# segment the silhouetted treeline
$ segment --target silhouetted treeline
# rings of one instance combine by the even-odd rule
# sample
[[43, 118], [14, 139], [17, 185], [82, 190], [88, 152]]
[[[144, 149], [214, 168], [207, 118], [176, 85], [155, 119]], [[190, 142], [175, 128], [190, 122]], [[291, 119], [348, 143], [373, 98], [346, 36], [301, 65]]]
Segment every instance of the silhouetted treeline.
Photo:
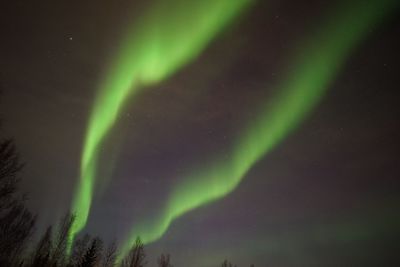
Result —
[[[77, 239], [70, 245], [68, 237], [75, 218], [73, 214], [67, 213], [55, 227], [49, 226], [37, 241], [33, 242], [31, 238], [35, 228], [36, 216], [29, 211], [25, 204], [26, 196], [20, 193], [18, 189], [19, 181], [18, 175], [23, 167], [18, 154], [13, 139], [0, 139], [0, 267], [124, 267], [144, 267], [147, 263], [143, 244], [139, 237], [124, 259], [120, 259], [117, 246], [115, 242], [106, 246], [99, 237], [93, 237], [87, 234]], [[169, 254], [162, 254], [158, 259], [158, 267], [172, 267]], [[225, 260], [220, 267], [233, 267]]]
[[28, 240], [33, 233], [36, 217], [25, 207], [25, 196], [18, 194], [17, 188], [19, 181], [17, 175], [23, 166], [21, 163], [13, 141], [9, 139], [0, 141], [0, 266], [9, 266], [20, 265], [21, 257], [27, 246]]

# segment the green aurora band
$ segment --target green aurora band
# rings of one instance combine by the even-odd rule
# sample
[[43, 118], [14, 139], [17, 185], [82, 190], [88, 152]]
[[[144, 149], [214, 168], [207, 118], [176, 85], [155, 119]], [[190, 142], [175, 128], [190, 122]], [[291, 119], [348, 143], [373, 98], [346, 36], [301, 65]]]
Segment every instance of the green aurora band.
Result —
[[81, 160], [80, 176], [72, 205], [72, 210], [76, 215], [76, 219], [72, 227], [70, 237], [71, 241], [83, 228], [86, 224], [90, 210], [101, 143], [116, 121], [119, 113], [125, 101], [140, 89], [163, 81], [182, 67], [196, 58], [213, 38], [250, 4], [253, 0], [204, 0], [198, 1], [176, 0], [157, 0], [152, 2], [143, 16], [138, 19], [130, 29], [109, 69], [109, 73], [101, 85], [92, 110], [84, 142]]
[[313, 37], [306, 42], [301, 44], [300, 48], [290, 62], [287, 78], [278, 88], [279, 93], [272, 103], [260, 110], [258, 118], [254, 119], [233, 145], [229, 160], [224, 157], [219, 157], [220, 160], [210, 162], [207, 166], [184, 177], [181, 181], [173, 190], [165, 206], [158, 215], [158, 217], [143, 221], [133, 226], [129, 235], [122, 247], [121, 256], [125, 254], [139, 235], [144, 245], [160, 239], [175, 219], [196, 208], [226, 196], [236, 188], [249, 170], [253, 166], [287, 136], [305, 117], [316, 105], [327, 90], [349, 55], [356, 45], [362, 41], [376, 24], [395, 6], [396, 1], [384, 0], [366, 0], [344, 5], [334, 12]]

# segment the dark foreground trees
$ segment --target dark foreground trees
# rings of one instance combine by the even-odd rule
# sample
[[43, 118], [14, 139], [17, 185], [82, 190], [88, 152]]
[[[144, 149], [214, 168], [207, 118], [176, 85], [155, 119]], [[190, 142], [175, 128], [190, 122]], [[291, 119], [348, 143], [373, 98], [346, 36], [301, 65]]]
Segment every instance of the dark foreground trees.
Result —
[[[117, 247], [115, 243], [111, 243], [108, 247], [104, 247], [102, 240], [97, 237], [93, 238], [87, 235], [77, 239], [72, 246], [71, 252], [67, 250], [71, 245], [68, 238], [70, 230], [75, 218], [73, 214], [67, 213], [61, 220], [55, 229], [51, 226], [47, 228], [42, 237], [33, 246], [30, 238], [33, 234], [36, 218], [25, 206], [25, 196], [20, 194], [18, 189], [19, 179], [18, 175], [23, 166], [18, 155], [14, 142], [9, 139], [0, 139], [0, 267], [79, 267], [112, 267], [117, 266]], [[143, 243], [138, 238], [126, 258], [122, 260], [120, 266], [129, 267], [144, 267], [146, 263]]]
[[165, 254], [161, 254], [161, 255], [158, 259], [158, 266], [161, 267], [173, 267], [170, 262], [170, 256], [169, 254], [163, 255]]
[[[25, 206], [25, 196], [20, 194], [18, 189], [19, 179], [18, 175], [23, 166], [18, 155], [14, 142], [9, 139], [0, 139], [0, 267], [79, 267], [112, 267], [117, 266], [117, 248], [114, 242], [105, 248], [101, 239], [97, 237], [93, 238], [87, 235], [77, 239], [72, 246], [71, 251], [68, 251], [71, 246], [68, 242], [70, 230], [75, 218], [73, 214], [67, 213], [61, 220], [55, 229], [51, 226], [47, 228], [42, 237], [33, 246], [30, 238], [33, 234], [36, 218]], [[144, 267], [146, 263], [143, 243], [138, 238], [126, 258], [122, 260], [120, 266], [133, 267]]]
[[[18, 188], [19, 180], [18, 176], [23, 166], [18, 155], [14, 142], [9, 139], [0, 139], [0, 267], [123, 267], [145, 267], [147, 263], [143, 244], [139, 237], [125, 258], [120, 259], [115, 241], [106, 247], [100, 238], [85, 235], [75, 240], [74, 244], [69, 244], [69, 234], [75, 218], [73, 214], [67, 213], [60, 221], [56, 227], [49, 226], [37, 242], [33, 243], [31, 239], [34, 229], [36, 218], [26, 207], [25, 203], [26, 197], [20, 194]], [[158, 267], [173, 267], [170, 261], [170, 256], [162, 254], [158, 259]], [[233, 267], [226, 260], [221, 267]]]
[[28, 240], [32, 233], [36, 218], [25, 206], [25, 197], [18, 194], [18, 186], [19, 180], [17, 176], [22, 167], [22, 165], [19, 158], [13, 141], [9, 139], [0, 141], [0, 266], [11, 266], [21, 264], [20, 257], [23, 253]]
[[127, 257], [122, 261], [122, 263], [121, 267], [143, 267], [146, 265], [145, 258], [144, 246], [140, 239], [141, 238], [137, 238], [135, 243], [129, 252]]

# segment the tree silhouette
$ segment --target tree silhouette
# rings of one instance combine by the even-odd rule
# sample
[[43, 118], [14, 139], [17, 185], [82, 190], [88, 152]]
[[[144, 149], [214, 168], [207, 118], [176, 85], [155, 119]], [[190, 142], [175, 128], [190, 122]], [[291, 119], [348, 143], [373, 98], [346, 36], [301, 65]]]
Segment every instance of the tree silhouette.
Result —
[[115, 242], [112, 242], [107, 248], [104, 252], [104, 253], [102, 261], [102, 267], [112, 267], [116, 266], [117, 250], [117, 246]]
[[229, 262], [225, 259], [221, 265], [221, 267], [236, 267], [236, 265], [232, 265], [232, 264], [233, 263]]
[[100, 262], [101, 258], [102, 246], [103, 248], [102, 241], [98, 238], [94, 238], [91, 243], [91, 244], [87, 250], [81, 262], [78, 266], [81, 267], [95, 267]]
[[74, 215], [69, 212], [65, 214], [65, 215], [60, 221], [58, 228], [57, 235], [55, 240], [53, 253], [51, 258], [52, 262], [52, 266], [56, 267], [59, 266], [63, 266], [67, 261], [67, 249], [69, 245], [68, 242], [69, 242], [68, 238], [71, 227], [75, 219], [75, 215]]
[[22, 254], [28, 239], [31, 235], [35, 224], [36, 218], [25, 206], [25, 201], [26, 197], [22, 196], [22, 197], [17, 194], [17, 188], [19, 180], [17, 176], [23, 166], [21, 163], [13, 141], [10, 139], [0, 141], [0, 266], [13, 266], [19, 264], [18, 257]]
[[138, 237], [135, 243], [132, 247], [127, 257], [126, 257], [122, 263], [122, 267], [144, 267], [146, 263], [145, 260], [144, 244], [142, 243], [140, 237]]
[[46, 267], [50, 265], [50, 259], [52, 252], [52, 228], [53, 227], [49, 226], [46, 231], [45, 233], [38, 243], [36, 247], [35, 251], [33, 255], [31, 267]]
[[171, 265], [170, 260], [170, 256], [169, 254], [163, 255], [165, 254], [161, 254], [161, 255], [158, 259], [158, 263], [159, 267], [173, 267], [173, 265]]
[[82, 261], [85, 254], [88, 249], [90, 243], [91, 237], [90, 235], [86, 234], [81, 238], [77, 239], [74, 243], [70, 260], [70, 265], [73, 266], [78, 266]]

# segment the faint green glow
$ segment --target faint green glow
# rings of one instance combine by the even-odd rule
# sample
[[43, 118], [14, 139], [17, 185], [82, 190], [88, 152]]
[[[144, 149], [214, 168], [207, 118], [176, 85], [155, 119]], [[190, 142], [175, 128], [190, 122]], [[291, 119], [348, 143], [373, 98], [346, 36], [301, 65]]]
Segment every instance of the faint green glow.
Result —
[[73, 203], [73, 210], [76, 214], [76, 219], [71, 232], [71, 239], [86, 225], [92, 199], [98, 158], [101, 146], [103, 140], [114, 124], [124, 102], [128, 97], [143, 87], [157, 83], [167, 78], [180, 68], [194, 59], [216, 35], [220, 31], [241, 11], [250, 4], [252, 0], [204, 0], [198, 1], [176, 0], [160, 0], [152, 2], [147, 11], [140, 17], [129, 31], [127, 37], [123, 41], [107, 76], [101, 86], [92, 110], [84, 142], [81, 162], [80, 177]]
[[132, 230], [122, 249], [122, 256], [139, 235], [145, 244], [157, 240], [165, 233], [172, 222], [187, 212], [215, 200], [223, 197], [235, 189], [251, 167], [272, 149], [297, 126], [317, 103], [326, 91], [351, 51], [368, 33], [375, 24], [380, 21], [395, 1], [377, 0], [375, 1], [362, 1], [344, 6], [334, 13], [327, 22], [322, 25], [317, 34], [301, 45], [298, 55], [289, 62], [291, 67], [285, 80], [279, 87], [279, 94], [271, 105], [259, 112], [259, 116], [252, 121], [234, 145], [230, 158], [212, 162], [207, 168], [200, 169], [185, 177], [174, 189], [165, 207], [157, 219], [149, 220], [133, 226]]

